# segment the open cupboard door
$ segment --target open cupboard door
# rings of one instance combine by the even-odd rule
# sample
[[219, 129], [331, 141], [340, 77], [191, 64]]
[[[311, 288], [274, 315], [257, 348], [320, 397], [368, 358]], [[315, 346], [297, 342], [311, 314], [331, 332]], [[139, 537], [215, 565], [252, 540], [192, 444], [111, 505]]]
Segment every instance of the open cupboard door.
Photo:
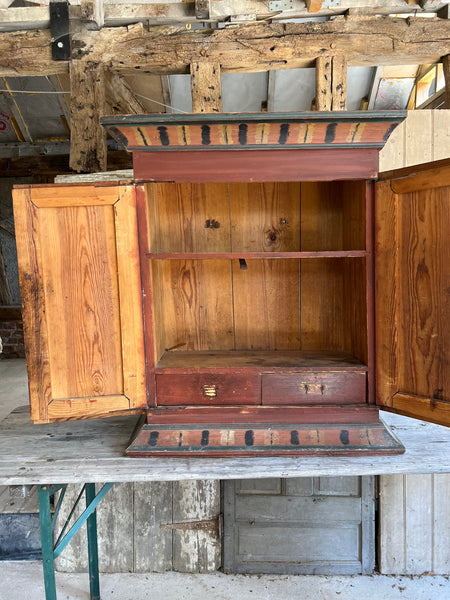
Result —
[[14, 208], [29, 386], [32, 420], [40, 423], [72, 419], [99, 417], [146, 410], [145, 370], [135, 195], [135, 188], [131, 185], [110, 184], [21, 186], [14, 190]]
[[382, 174], [381, 179], [376, 185], [375, 208], [376, 383], [377, 389], [377, 402], [381, 408], [412, 417], [450, 426], [450, 159]]

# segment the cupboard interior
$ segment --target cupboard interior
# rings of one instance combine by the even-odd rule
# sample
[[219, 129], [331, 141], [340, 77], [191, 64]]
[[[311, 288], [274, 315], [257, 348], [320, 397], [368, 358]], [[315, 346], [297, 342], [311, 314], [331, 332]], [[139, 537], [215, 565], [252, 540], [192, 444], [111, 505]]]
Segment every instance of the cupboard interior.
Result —
[[233, 362], [263, 370], [306, 365], [330, 354], [338, 365], [354, 359], [363, 365], [368, 365], [368, 321], [367, 317], [368, 263], [372, 254], [366, 243], [366, 181], [336, 181], [330, 182], [255, 183], [146, 183], [148, 239], [146, 268], [150, 269], [153, 326], [146, 318], [146, 327], [152, 327], [153, 351], [150, 360], [156, 369], [211, 368], [232, 368]]

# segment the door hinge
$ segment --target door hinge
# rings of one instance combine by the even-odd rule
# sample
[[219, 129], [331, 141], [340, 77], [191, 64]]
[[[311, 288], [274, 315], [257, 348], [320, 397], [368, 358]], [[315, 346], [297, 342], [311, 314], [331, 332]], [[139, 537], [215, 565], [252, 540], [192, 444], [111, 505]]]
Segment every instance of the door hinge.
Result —
[[161, 524], [160, 527], [161, 530], [169, 530], [192, 531], [209, 531], [214, 532], [220, 537], [222, 533], [222, 515], [218, 515], [215, 519], [184, 522], [178, 523]]

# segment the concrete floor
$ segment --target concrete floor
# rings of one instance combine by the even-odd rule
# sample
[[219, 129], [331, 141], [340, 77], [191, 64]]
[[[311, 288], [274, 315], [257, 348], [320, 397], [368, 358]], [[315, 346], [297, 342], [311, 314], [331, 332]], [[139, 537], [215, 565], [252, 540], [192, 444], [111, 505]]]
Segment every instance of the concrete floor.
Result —
[[0, 359], [0, 423], [16, 406], [28, 405], [28, 386], [26, 370], [26, 363], [24, 359]]
[[[450, 578], [438, 576], [405, 577], [381, 576], [328, 576], [226, 575], [219, 573], [208, 575], [195, 575], [168, 572], [164, 574], [101, 574], [102, 599], [135, 600], [146, 600], [150, 597], [168, 600], [204, 600], [208, 598], [215, 600], [297, 600], [301, 598], [308, 600], [330, 600], [340, 598], [344, 600], [450, 600]], [[14, 598], [25, 598], [29, 600], [43, 600], [45, 596], [41, 563], [37, 561], [0, 561], [0, 600], [10, 600]], [[14, 407], [28, 403], [28, 397], [25, 360], [20, 359], [0, 360], [0, 422]], [[89, 600], [88, 574], [57, 573], [58, 600]]]
[[[344, 600], [448, 600], [450, 596], [450, 581], [448, 577], [426, 576], [416, 577], [366, 576], [288, 576], [226, 575], [219, 573], [207, 575], [193, 575], [168, 572], [164, 574], [103, 574], [100, 582], [102, 600], [112, 599], [123, 600], [146, 600], [150, 598], [169, 600], [278, 600], [330, 600], [340, 598]], [[10, 600], [14, 598], [25, 598], [29, 600], [40, 600], [44, 598], [41, 564], [37, 562], [0, 562], [0, 600]], [[87, 574], [69, 574], [57, 573], [58, 598], [62, 600], [89, 600]]]

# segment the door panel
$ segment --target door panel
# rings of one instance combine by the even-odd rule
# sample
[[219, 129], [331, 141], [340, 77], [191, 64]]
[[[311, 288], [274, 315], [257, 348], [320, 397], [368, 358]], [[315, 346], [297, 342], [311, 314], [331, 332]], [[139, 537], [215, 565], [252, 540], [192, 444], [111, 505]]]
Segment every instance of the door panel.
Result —
[[25, 186], [14, 190], [14, 205], [18, 254], [32, 419], [37, 422], [104, 416], [146, 407], [142, 317], [134, 187], [130, 186], [93, 186]]
[[377, 402], [388, 409], [406, 415], [450, 426], [450, 239], [449, 235], [450, 215], [450, 161], [441, 162], [438, 168], [433, 164], [400, 171], [397, 178], [393, 172], [392, 178], [376, 184], [376, 234], [375, 238], [376, 320]]

